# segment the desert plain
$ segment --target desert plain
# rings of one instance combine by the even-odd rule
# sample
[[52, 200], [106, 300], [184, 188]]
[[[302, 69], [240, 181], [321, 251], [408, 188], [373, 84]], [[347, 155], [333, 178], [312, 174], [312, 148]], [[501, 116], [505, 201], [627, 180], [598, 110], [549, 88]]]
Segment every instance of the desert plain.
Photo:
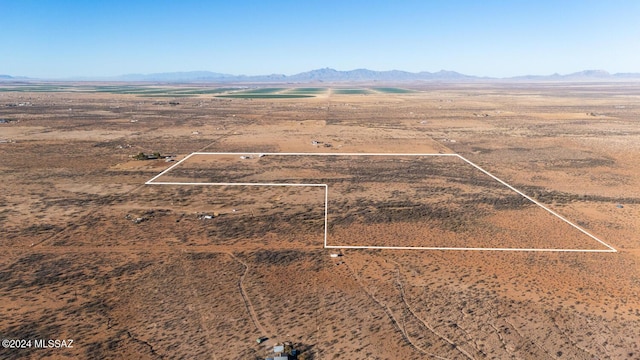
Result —
[[479, 83], [343, 84], [257, 86], [196, 84], [0, 83], [0, 336], [4, 339], [73, 339], [73, 348], [0, 348], [1, 359], [264, 359], [273, 356], [273, 345], [288, 342], [299, 351], [297, 359], [640, 359], [640, 83]]

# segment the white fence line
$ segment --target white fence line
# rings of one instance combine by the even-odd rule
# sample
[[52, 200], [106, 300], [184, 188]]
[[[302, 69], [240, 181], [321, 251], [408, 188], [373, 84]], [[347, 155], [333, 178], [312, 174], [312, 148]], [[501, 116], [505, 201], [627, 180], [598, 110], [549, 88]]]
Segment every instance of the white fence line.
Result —
[[[206, 186], [258, 186], [325, 187], [324, 210], [324, 248], [339, 249], [373, 249], [396, 250], [456, 250], [479, 251], [516, 251], [539, 252], [618, 252], [613, 247], [552, 210], [482, 168], [459, 154], [448, 153], [444, 154], [428, 153], [424, 154], [408, 153], [264, 153], [242, 152], [194, 152], [179, 161], [149, 180], [144, 184], [151, 185]], [[194, 155], [234, 155], [307, 156], [431, 156], [444, 156], [457, 157], [508, 188], [527, 199], [561, 220], [609, 249], [571, 249], [549, 248], [509, 248], [447, 247], [418, 247], [396, 246], [368, 246], [346, 245], [328, 245], [328, 192], [329, 188], [327, 184], [317, 183], [313, 184], [283, 183], [210, 182], [156, 182], [155, 180], [168, 173]]]

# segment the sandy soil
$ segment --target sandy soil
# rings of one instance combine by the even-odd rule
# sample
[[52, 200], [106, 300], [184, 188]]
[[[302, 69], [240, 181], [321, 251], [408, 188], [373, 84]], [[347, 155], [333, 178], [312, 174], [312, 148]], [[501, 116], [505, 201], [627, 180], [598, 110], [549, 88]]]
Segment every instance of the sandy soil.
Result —
[[[105, 358], [186, 358], [249, 359], [266, 358], [272, 345], [289, 340], [303, 352], [299, 359], [640, 359], [640, 193], [640, 127], [640, 86], [627, 84], [425, 84], [408, 94], [341, 95], [328, 91], [312, 99], [233, 99], [204, 95], [179, 98], [179, 105], [170, 105], [167, 98], [88, 92], [0, 92], [0, 117], [12, 120], [0, 125], [0, 207], [0, 336], [9, 339], [74, 339], [74, 349], [0, 349], [1, 359]], [[270, 187], [145, 185], [146, 181], [175, 163], [160, 160], [136, 161], [130, 157], [140, 152], [173, 155], [177, 161], [194, 151], [223, 152], [433, 153], [462, 155], [617, 249], [617, 253], [324, 249], [324, 187]], [[542, 248], [603, 250], [607, 248], [455, 157], [266, 157], [243, 160], [236, 156], [193, 156], [157, 181], [318, 183], [329, 184], [329, 244], [352, 245]], [[257, 345], [259, 335], [270, 339]], [[29, 106], [6, 106], [27, 101]]]

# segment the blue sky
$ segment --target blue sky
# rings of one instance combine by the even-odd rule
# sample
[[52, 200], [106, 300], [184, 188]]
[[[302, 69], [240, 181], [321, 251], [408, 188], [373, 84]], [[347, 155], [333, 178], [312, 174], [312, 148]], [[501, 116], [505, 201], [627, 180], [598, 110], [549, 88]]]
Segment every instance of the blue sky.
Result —
[[640, 0], [575, 1], [419, 0], [413, 1], [335, 0], [254, 0], [194, 1], [136, 0], [0, 0], [0, 74], [50, 78], [77, 76], [110, 76], [123, 74], [202, 70], [247, 75], [282, 73], [288, 75], [319, 68], [330, 67], [340, 70], [356, 69], [424, 71], [452, 70], [472, 75], [502, 77], [529, 74], [569, 73], [587, 69], [602, 69], [612, 72], [640, 72]]

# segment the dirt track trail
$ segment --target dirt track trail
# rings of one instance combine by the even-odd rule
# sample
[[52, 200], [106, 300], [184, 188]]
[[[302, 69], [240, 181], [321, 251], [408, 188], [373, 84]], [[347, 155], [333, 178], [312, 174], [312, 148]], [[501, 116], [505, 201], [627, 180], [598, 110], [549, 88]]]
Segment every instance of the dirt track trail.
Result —
[[369, 291], [364, 283], [353, 269], [346, 260], [344, 262], [347, 268], [354, 278], [358, 284], [371, 300], [381, 308], [385, 313], [391, 321], [394, 327], [401, 333], [403, 338], [417, 351], [423, 355], [431, 356], [432, 357], [443, 360], [447, 360], [447, 358], [441, 357], [435, 354], [433, 354], [425, 350], [421, 347], [413, 342], [402, 325], [400, 323], [395, 317], [392, 312], [386, 304], [384, 304], [378, 299]]
[[197, 150], [196, 152], [203, 152], [220, 141], [226, 138], [228, 138], [232, 136], [233, 132], [232, 130], [228, 130], [227, 133], [220, 136], [214, 140], [212, 142]]
[[267, 336], [268, 333], [265, 329], [260, 323], [258, 319], [257, 314], [249, 298], [243, 283], [246, 276], [249, 270], [248, 264], [241, 260], [237, 257], [231, 252], [226, 252], [229, 256], [239, 263], [244, 266], [244, 271], [239, 280], [239, 288], [244, 302], [248, 312], [257, 330], [260, 332], [261, 336]]
[[439, 332], [423, 319], [419, 317], [411, 306], [406, 299], [404, 288], [403, 284], [401, 280], [400, 271], [401, 267], [399, 263], [393, 260], [389, 259], [387, 260], [391, 262], [396, 265], [396, 283], [400, 291], [401, 299], [406, 308], [412, 316], [420, 322], [426, 328], [439, 338], [447, 342], [451, 346], [453, 347], [462, 354], [468, 359], [474, 359], [474, 357], [455, 343], [455, 342]]

